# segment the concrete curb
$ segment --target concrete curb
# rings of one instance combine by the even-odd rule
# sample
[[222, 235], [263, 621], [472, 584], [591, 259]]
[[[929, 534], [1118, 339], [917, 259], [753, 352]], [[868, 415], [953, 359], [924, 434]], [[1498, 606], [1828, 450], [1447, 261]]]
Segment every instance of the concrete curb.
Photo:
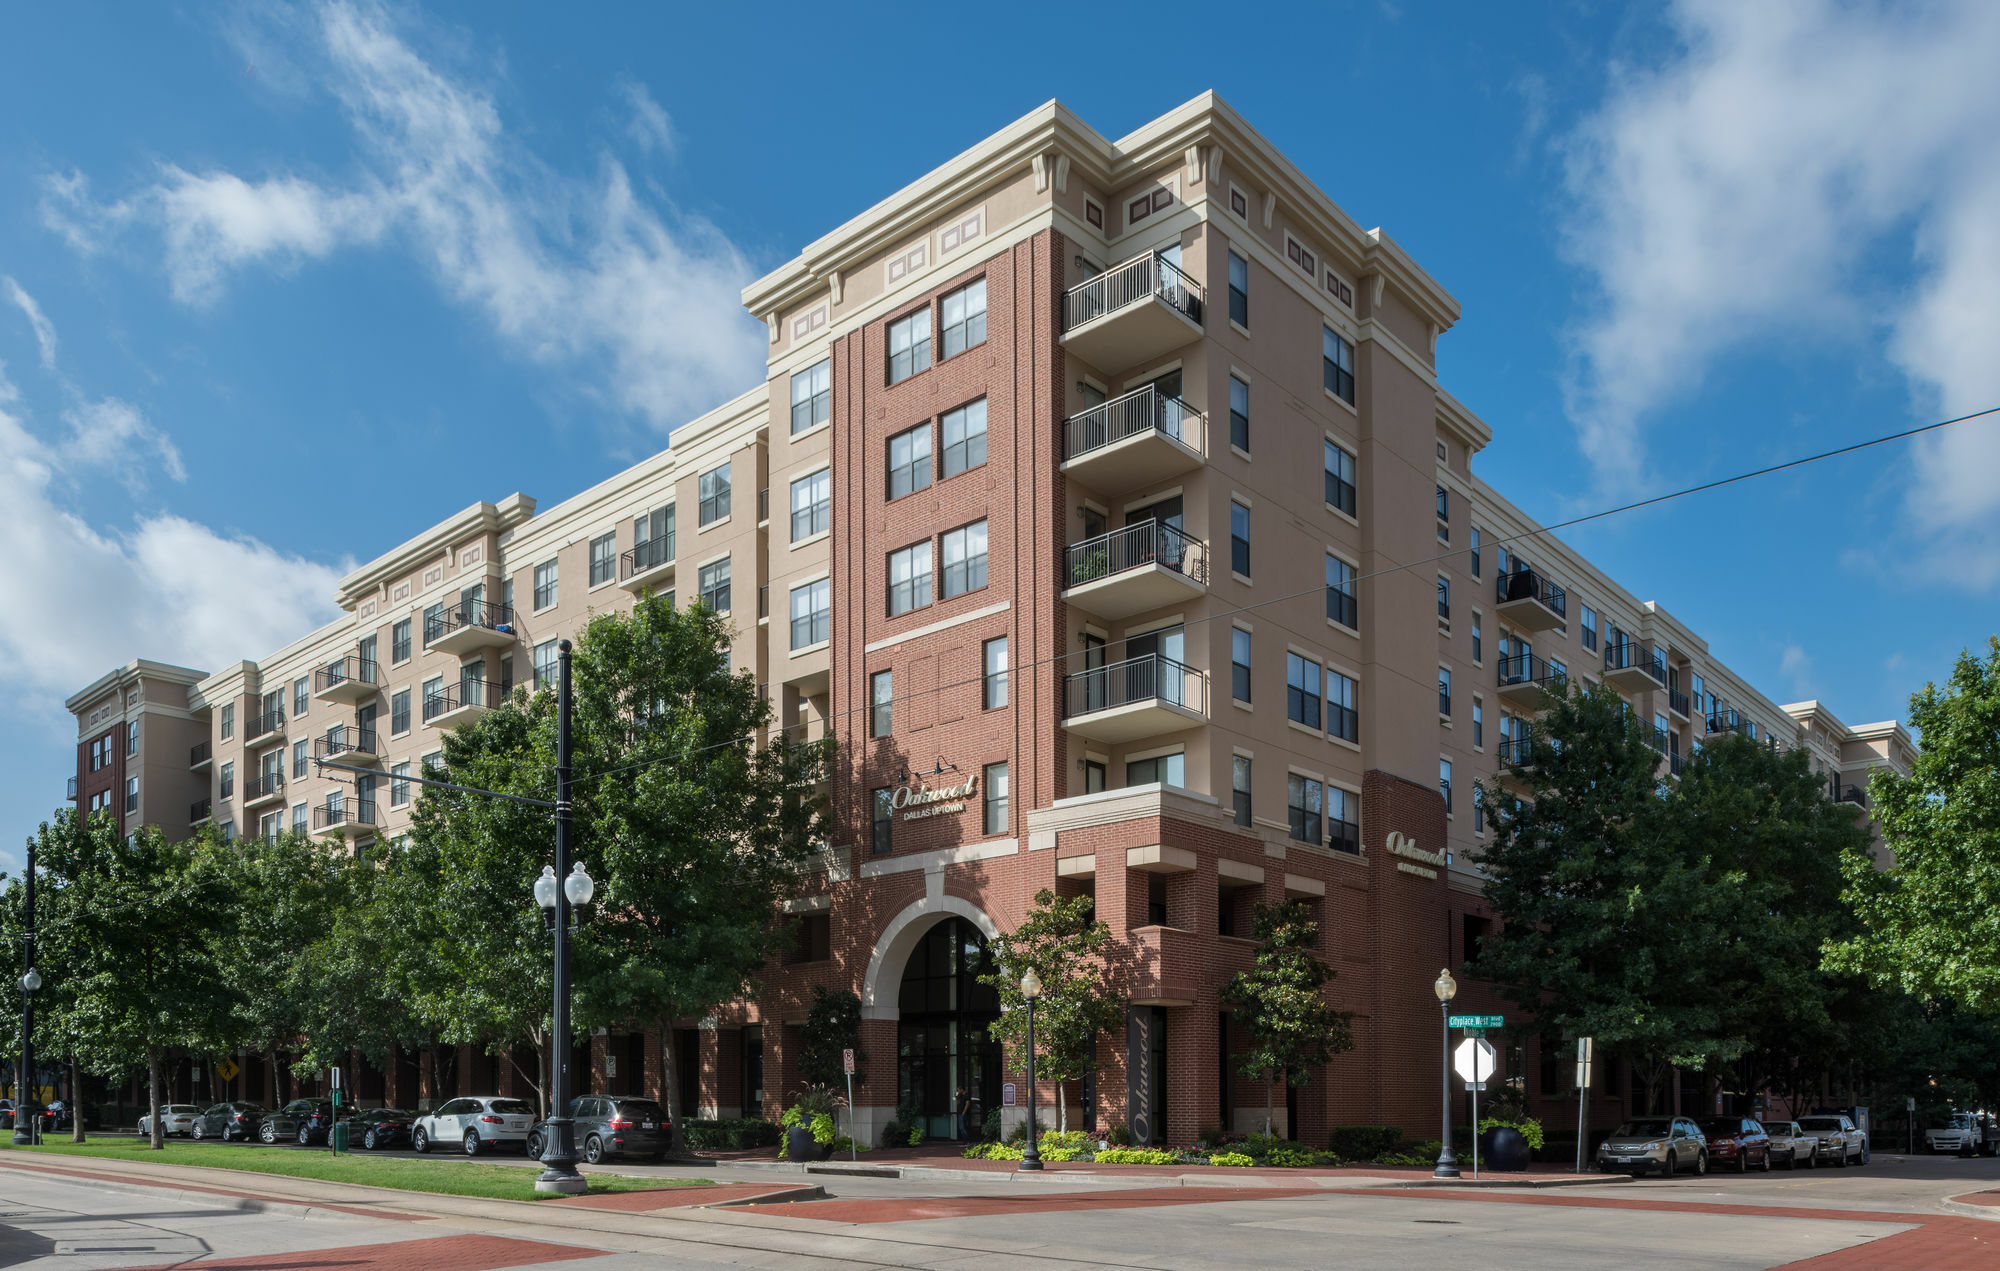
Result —
[[1970, 1217], [1990, 1222], [2000, 1222], [2000, 1206], [1983, 1205], [1966, 1202], [1953, 1197], [1941, 1199], [1939, 1203], [1941, 1210], [1951, 1214]]
[[713, 1202], [705, 1205], [687, 1206], [692, 1208], [723, 1209], [747, 1205], [782, 1204], [829, 1199], [823, 1187], [816, 1185], [782, 1189], [752, 1197]]
[[852, 1165], [834, 1161], [805, 1163], [740, 1161], [730, 1166], [817, 1175], [1006, 1184], [1046, 1185], [1171, 1186], [1264, 1188], [1289, 1186], [1410, 1188], [1457, 1187], [1472, 1189], [1523, 1189], [1630, 1184], [1637, 1180], [1627, 1175], [1516, 1179], [1502, 1176], [1445, 1180], [1364, 1173], [1332, 1174], [1304, 1171], [1274, 1173], [1144, 1175], [1082, 1169], [1040, 1171], [955, 1169], [947, 1166], [913, 1165]]
[[[204, 1188], [180, 1184], [173, 1179], [153, 1183], [119, 1180], [58, 1169], [41, 1170], [41, 1176], [95, 1189], [166, 1197], [180, 1202], [255, 1213], [277, 1213], [300, 1217], [350, 1219], [367, 1216], [354, 1211], [373, 1207], [365, 1203], [324, 1202], [319, 1204], [231, 1195]], [[417, 1215], [391, 1214], [392, 1218], [407, 1221], [428, 1221]]]

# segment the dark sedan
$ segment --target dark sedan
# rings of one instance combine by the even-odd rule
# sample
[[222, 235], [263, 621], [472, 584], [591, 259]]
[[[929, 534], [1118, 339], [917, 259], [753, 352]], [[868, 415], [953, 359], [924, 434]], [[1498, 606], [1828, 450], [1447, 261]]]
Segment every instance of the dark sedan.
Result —
[[226, 1142], [232, 1139], [251, 1140], [259, 1136], [262, 1124], [269, 1111], [261, 1105], [247, 1100], [213, 1104], [192, 1122], [191, 1137], [198, 1139], [217, 1138]]
[[[269, 1114], [260, 1126], [259, 1137], [268, 1144], [284, 1141], [294, 1141], [302, 1146], [325, 1142], [334, 1122], [332, 1105], [329, 1100], [296, 1099]], [[340, 1118], [346, 1121], [352, 1114], [352, 1109], [343, 1107]]]
[[1772, 1168], [1771, 1139], [1758, 1121], [1742, 1117], [1712, 1117], [1702, 1119], [1699, 1124], [1708, 1146], [1711, 1167], [1716, 1169], [1733, 1168], [1741, 1174], [1754, 1167], [1767, 1172]]
[[411, 1128], [416, 1116], [413, 1112], [392, 1108], [364, 1109], [354, 1115], [350, 1128], [350, 1143], [369, 1150], [377, 1150], [408, 1146], [411, 1139]]

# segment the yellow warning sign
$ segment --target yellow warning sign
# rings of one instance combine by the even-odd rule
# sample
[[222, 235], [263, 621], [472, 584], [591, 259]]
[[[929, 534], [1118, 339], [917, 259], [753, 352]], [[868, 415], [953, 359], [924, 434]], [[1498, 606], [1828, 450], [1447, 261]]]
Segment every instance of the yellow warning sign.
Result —
[[215, 1065], [215, 1070], [224, 1082], [232, 1081], [240, 1070], [238, 1065], [231, 1059], [225, 1058]]

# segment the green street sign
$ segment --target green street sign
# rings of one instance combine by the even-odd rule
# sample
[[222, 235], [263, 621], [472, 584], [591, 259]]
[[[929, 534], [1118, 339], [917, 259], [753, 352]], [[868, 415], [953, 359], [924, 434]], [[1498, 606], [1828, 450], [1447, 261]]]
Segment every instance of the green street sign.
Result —
[[1448, 1015], [1447, 1023], [1449, 1028], [1474, 1030], [1485, 1029], [1497, 1029], [1504, 1026], [1504, 1016], [1498, 1015]]

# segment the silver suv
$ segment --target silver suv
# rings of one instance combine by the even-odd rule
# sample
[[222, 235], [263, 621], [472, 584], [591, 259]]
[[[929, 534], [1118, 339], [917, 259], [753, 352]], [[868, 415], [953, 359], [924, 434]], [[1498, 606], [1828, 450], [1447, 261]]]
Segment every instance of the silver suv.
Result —
[[412, 1127], [412, 1145], [417, 1152], [426, 1153], [434, 1144], [461, 1148], [469, 1157], [502, 1145], [523, 1147], [535, 1118], [532, 1106], [516, 1098], [493, 1096], [474, 1096], [451, 1099], [432, 1113], [417, 1118]]
[[1596, 1163], [1604, 1172], [1659, 1173], [1668, 1177], [1680, 1172], [1705, 1174], [1708, 1162], [1706, 1142], [1694, 1119], [1686, 1117], [1659, 1116], [1634, 1118], [1623, 1123], [1600, 1145]]

